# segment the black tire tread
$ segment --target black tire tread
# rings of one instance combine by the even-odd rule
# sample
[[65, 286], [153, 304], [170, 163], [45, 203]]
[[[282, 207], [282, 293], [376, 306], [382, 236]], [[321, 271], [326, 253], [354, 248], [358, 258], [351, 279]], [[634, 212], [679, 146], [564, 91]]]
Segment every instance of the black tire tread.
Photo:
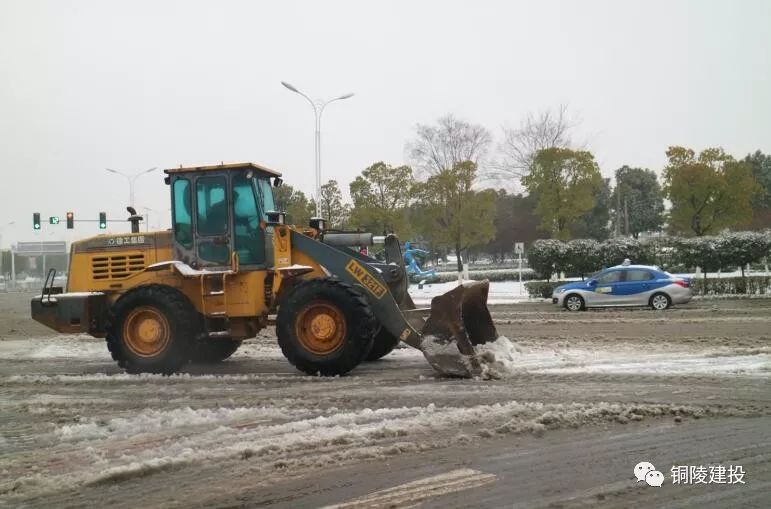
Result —
[[192, 363], [209, 364], [221, 362], [227, 359], [235, 353], [241, 345], [243, 341], [230, 339], [206, 339], [198, 341], [192, 349], [191, 358]]
[[375, 336], [372, 348], [371, 349], [365, 360], [371, 362], [376, 361], [384, 357], [393, 351], [399, 344], [400, 340], [394, 336], [383, 327], [381, 326], [380, 331]]

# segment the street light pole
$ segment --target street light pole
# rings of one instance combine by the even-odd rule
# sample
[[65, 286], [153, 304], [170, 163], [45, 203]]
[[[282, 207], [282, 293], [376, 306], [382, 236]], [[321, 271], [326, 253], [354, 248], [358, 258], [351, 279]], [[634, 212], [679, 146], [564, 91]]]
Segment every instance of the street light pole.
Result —
[[[11, 221], [0, 227], [0, 276], [4, 276], [3, 267], [3, 261], [2, 240], [2, 231], [7, 227], [15, 224], [15, 221]], [[6, 281], [5, 283], [7, 289], [8, 282]]]
[[130, 195], [130, 201], [129, 205], [134, 208], [134, 185], [137, 178], [143, 175], [151, 172], [156, 170], [158, 168], [154, 167], [147, 170], [142, 171], [134, 174], [128, 174], [108, 168], [105, 168], [106, 171], [114, 174], [121, 175], [129, 181]]
[[285, 88], [302, 96], [310, 103], [314, 111], [315, 123], [315, 173], [316, 187], [315, 191], [316, 197], [316, 216], [321, 218], [321, 211], [320, 207], [321, 197], [321, 121], [323, 112], [327, 105], [333, 102], [347, 99], [354, 96], [354, 93], [349, 93], [326, 101], [320, 100], [315, 101], [289, 83], [282, 81], [281, 83]]

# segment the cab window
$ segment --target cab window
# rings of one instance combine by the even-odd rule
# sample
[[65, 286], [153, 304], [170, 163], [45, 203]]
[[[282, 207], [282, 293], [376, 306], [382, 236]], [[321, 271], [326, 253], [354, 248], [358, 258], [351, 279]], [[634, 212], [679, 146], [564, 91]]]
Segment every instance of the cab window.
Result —
[[613, 271], [602, 274], [597, 279], [598, 284], [607, 284], [619, 282], [621, 279], [622, 272], [617, 270], [618, 271]]
[[264, 262], [264, 234], [260, 226], [260, 217], [251, 180], [247, 179], [244, 175], [238, 175], [233, 177], [233, 206], [234, 228], [234, 244], [241, 264], [254, 264]]
[[198, 235], [207, 236], [223, 235], [227, 233], [227, 224], [228, 216], [226, 200], [226, 179], [222, 176], [215, 176], [213, 177], [204, 177], [198, 178], [196, 183], [197, 213], [197, 229]]
[[267, 220], [267, 211], [276, 211], [270, 180], [263, 178], [256, 179], [259, 199], [261, 206], [261, 211], [262, 219]]
[[173, 187], [174, 207], [174, 236], [176, 241], [181, 245], [188, 249], [192, 248], [193, 243], [192, 228], [191, 197], [191, 191], [189, 179], [179, 178], [174, 181]]

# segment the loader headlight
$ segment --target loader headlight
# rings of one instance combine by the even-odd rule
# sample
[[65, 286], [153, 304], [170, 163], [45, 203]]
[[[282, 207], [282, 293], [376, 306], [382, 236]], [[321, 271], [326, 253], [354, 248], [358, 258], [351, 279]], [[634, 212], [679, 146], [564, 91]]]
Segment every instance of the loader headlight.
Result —
[[319, 231], [323, 231], [325, 230], [326, 222], [323, 218], [318, 217], [314, 217], [310, 219], [310, 221], [309, 226], [314, 229]]
[[271, 225], [282, 225], [286, 223], [286, 216], [284, 212], [274, 211], [267, 211], [266, 213], [267, 219], [267, 223]]

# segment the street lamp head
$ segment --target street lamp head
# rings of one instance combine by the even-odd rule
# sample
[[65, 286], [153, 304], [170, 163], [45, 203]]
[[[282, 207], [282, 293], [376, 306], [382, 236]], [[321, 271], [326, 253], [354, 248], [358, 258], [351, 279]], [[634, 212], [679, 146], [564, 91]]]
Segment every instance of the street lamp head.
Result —
[[157, 168], [158, 167], [155, 167], [151, 168], [143, 172], [144, 173], [149, 173], [156, 170]]
[[356, 94], [352, 93], [348, 93], [348, 94], [343, 95], [337, 98], [337, 100], [342, 100], [350, 98], [354, 96]]
[[295, 88], [295, 87], [288, 83], [287, 82], [281, 81], [281, 84], [286, 88], [296, 93], [300, 93], [298, 89]]
[[105, 170], [111, 173], [119, 174], [119, 172], [115, 170], [109, 168], [105, 168]]

